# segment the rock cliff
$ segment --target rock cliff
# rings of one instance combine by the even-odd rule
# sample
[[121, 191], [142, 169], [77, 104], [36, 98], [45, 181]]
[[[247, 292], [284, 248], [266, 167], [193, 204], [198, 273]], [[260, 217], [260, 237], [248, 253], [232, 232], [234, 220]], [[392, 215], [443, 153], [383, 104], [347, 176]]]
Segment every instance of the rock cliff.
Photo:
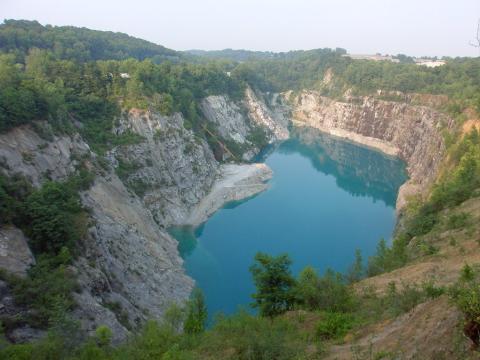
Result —
[[[247, 161], [251, 159], [260, 151], [264, 140], [267, 144], [287, 139], [289, 136], [288, 126], [290, 121], [289, 113], [290, 109], [282, 97], [277, 94], [270, 95], [268, 94], [256, 93], [252, 88], [247, 87], [245, 91], [245, 95], [243, 100], [236, 103], [225, 96], [210, 96], [204, 99], [201, 103], [201, 109], [205, 118], [224, 140], [230, 143], [233, 142], [243, 150], [242, 160]], [[266, 139], [260, 139], [261, 144], [258, 143], [258, 134]]]
[[[81, 321], [85, 330], [92, 331], [99, 325], [104, 324], [112, 328], [116, 341], [123, 339], [130, 328], [150, 317], [159, 317], [172, 301], [185, 301], [193, 286], [193, 281], [185, 275], [181, 259], [178, 254], [176, 241], [157, 225], [152, 215], [139, 198], [131, 194], [111, 168], [105, 172], [98, 171], [93, 186], [81, 194], [83, 204], [89, 211], [91, 218], [89, 232], [80, 245], [84, 253], [76, 260], [72, 270], [78, 274], [81, 292], [74, 294], [78, 304], [75, 314]], [[48, 178], [59, 180], [64, 179], [74, 171], [80, 156], [84, 158], [89, 157], [92, 165], [96, 157], [78, 135], [70, 136], [54, 136], [46, 141], [28, 126], [23, 126], [0, 136], [0, 150], [3, 171], [10, 175], [19, 173], [30, 179], [36, 187]], [[4, 250], [8, 247], [11, 262], [12, 241], [16, 240], [16, 246], [20, 247], [19, 236], [13, 236], [14, 232], [2, 229], [1, 245]], [[7, 264], [0, 258], [1, 266], [8, 269]], [[17, 255], [27, 254], [23, 248], [22, 252], [16, 251]]]
[[184, 128], [182, 115], [178, 114], [166, 117], [149, 111], [132, 110], [127, 113], [123, 114], [115, 131], [119, 133], [132, 132], [140, 136], [142, 140], [135, 144], [115, 148], [109, 155], [112, 164], [117, 170], [126, 164], [129, 169], [122, 174], [122, 178], [126, 185], [141, 198], [146, 206], [152, 213], [157, 223], [163, 226], [176, 225], [182, 224], [189, 214], [191, 208], [199, 202], [208, 192], [214, 183], [219, 165], [205, 141], [195, 136], [193, 132]]
[[397, 209], [401, 209], [405, 205], [406, 197], [422, 191], [428, 187], [436, 177], [439, 165], [444, 155], [445, 147], [441, 133], [442, 129], [453, 127], [453, 120], [441, 113], [429, 107], [402, 102], [380, 100], [373, 97], [349, 98], [347, 102], [336, 101], [322, 96], [318, 93], [313, 91], [304, 91], [297, 95], [287, 94], [292, 107], [292, 121], [295, 126], [307, 126], [315, 128], [327, 133], [378, 149], [387, 154], [398, 156], [407, 163], [407, 169], [410, 179], [401, 187], [397, 201]]

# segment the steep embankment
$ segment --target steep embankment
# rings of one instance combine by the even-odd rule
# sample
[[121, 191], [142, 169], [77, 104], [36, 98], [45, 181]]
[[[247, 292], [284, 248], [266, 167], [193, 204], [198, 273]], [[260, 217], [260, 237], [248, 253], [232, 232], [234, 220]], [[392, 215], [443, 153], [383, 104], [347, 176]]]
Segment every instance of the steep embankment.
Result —
[[[171, 301], [181, 301], [187, 297], [193, 285], [193, 281], [185, 275], [176, 247], [176, 242], [156, 224], [152, 215], [138, 198], [130, 194], [110, 167], [107, 171], [94, 170], [97, 174], [93, 186], [81, 195], [84, 206], [88, 208], [90, 213], [90, 224], [88, 233], [80, 245], [83, 253], [75, 262], [72, 269], [78, 276], [81, 292], [75, 293], [78, 306], [74, 313], [81, 321], [84, 329], [93, 331], [97, 326], [104, 324], [112, 328], [116, 339], [124, 339], [128, 327], [149, 317], [159, 317]], [[0, 157], [2, 161], [2, 170], [10, 175], [17, 174], [23, 175], [37, 186], [47, 178], [62, 180], [74, 171], [80, 159], [88, 159], [91, 169], [95, 168], [96, 157], [78, 135], [72, 136], [55, 136], [48, 140], [42, 139], [30, 126], [22, 126], [0, 136]], [[1, 253], [0, 263], [6, 268], [4, 260], [13, 255], [14, 250]], [[109, 305], [114, 304], [119, 309], [116, 314]], [[119, 320], [122, 313], [126, 313], [126, 318]]]
[[401, 209], [405, 204], [406, 199], [409, 195], [423, 191], [430, 185], [437, 175], [438, 168], [444, 156], [445, 147], [441, 133], [442, 129], [450, 129], [453, 125], [452, 119], [430, 107], [417, 105], [410, 101], [402, 102], [380, 100], [374, 97], [349, 98], [347, 102], [336, 101], [321, 95], [314, 91], [304, 91], [294, 97], [290, 92], [285, 95], [292, 105], [292, 121], [295, 126], [309, 126], [330, 134], [351, 140], [358, 143], [378, 149], [386, 154], [398, 156], [406, 161], [410, 180], [401, 187], [397, 202], [397, 209]]

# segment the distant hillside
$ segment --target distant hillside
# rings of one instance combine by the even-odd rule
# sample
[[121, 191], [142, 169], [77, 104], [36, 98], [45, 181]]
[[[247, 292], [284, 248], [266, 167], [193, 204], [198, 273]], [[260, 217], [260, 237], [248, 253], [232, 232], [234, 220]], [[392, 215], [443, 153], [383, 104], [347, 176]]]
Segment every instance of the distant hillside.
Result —
[[234, 61], [242, 62], [250, 60], [255, 60], [272, 59], [281, 56], [282, 53], [266, 52], [262, 51], [240, 50], [228, 49], [207, 51], [205, 50], [187, 50], [186, 53], [197, 56], [210, 59], [226, 59]]
[[6, 20], [0, 26], [0, 52], [12, 52], [21, 57], [25, 56], [31, 48], [47, 49], [53, 52], [57, 58], [82, 61], [108, 60], [106, 59], [120, 60], [131, 58], [142, 60], [150, 57], [155, 62], [161, 62], [166, 60], [177, 61], [183, 57], [181, 53], [147, 41], [133, 37], [123, 33], [93, 30], [69, 26], [61, 26], [41, 25], [38, 21], [16, 20]]
[[[203, 50], [195, 50], [187, 50], [186, 53], [200, 57], [211, 59], [224, 59], [241, 62], [256, 60], [285, 59], [292, 59], [312, 54], [316, 54], [324, 52], [326, 50], [330, 51], [330, 49], [295, 50], [284, 52], [258, 51], [247, 50], [241, 49], [237, 50], [233, 49], [213, 50], [209, 51]], [[346, 50], [337, 47], [334, 52], [341, 54], [345, 54]]]

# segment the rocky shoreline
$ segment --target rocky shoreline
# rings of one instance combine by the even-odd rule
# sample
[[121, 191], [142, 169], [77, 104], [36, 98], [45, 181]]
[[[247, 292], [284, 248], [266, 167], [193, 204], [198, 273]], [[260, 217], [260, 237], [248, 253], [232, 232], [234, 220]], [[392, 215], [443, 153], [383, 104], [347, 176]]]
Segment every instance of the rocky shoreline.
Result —
[[442, 129], [451, 129], [454, 123], [452, 119], [430, 107], [401, 102], [380, 100], [374, 97], [358, 97], [345, 101], [338, 101], [322, 96], [317, 91], [304, 91], [292, 99], [289, 93], [284, 94], [292, 108], [292, 122], [294, 126], [312, 127], [328, 134], [351, 140], [360, 144], [377, 149], [388, 155], [397, 156], [406, 162], [409, 180], [401, 186], [397, 199], [396, 208], [399, 214], [405, 206], [409, 197], [422, 193], [428, 189], [436, 178], [439, 167], [445, 152], [445, 146], [442, 135]]
[[273, 175], [272, 171], [266, 164], [260, 163], [254, 164], [226, 164], [221, 166], [219, 171], [220, 175], [216, 180], [210, 191], [193, 209], [189, 216], [186, 220], [184, 225], [188, 225], [197, 226], [206, 221], [213, 214], [227, 203], [233, 201], [238, 201], [252, 196], [264, 191], [268, 188], [267, 182]]

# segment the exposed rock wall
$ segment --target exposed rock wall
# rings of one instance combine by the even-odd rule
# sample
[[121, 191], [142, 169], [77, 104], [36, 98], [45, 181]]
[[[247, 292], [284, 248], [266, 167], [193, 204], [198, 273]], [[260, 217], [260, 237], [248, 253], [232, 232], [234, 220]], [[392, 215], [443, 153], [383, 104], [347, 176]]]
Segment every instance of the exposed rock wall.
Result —
[[398, 102], [378, 100], [372, 97], [356, 98], [352, 99], [348, 102], [339, 102], [322, 96], [318, 93], [313, 91], [304, 91], [298, 95], [289, 99], [292, 105], [292, 120], [295, 126], [310, 126], [330, 134], [345, 138], [380, 150], [391, 155], [397, 155], [406, 161], [410, 180], [400, 188], [397, 204], [397, 209], [401, 209], [405, 204], [407, 196], [426, 189], [436, 177], [438, 168], [444, 156], [445, 147], [441, 133], [441, 127], [451, 128], [454, 121], [445, 115], [431, 108]]
[[283, 104], [283, 100], [276, 95], [273, 96], [274, 101], [269, 105], [277, 105], [275, 106], [269, 106], [257, 96], [257, 94], [248, 86], [245, 93], [245, 103], [248, 110], [249, 116], [255, 124], [269, 130], [270, 134], [269, 140], [271, 142], [288, 139], [289, 135], [288, 127], [289, 119], [285, 112], [286, 107]]
[[[88, 145], [77, 135], [71, 137], [63, 136], [54, 136], [42, 137], [29, 126], [22, 126], [13, 129], [7, 133], [0, 135], [0, 168], [6, 173], [10, 175], [17, 173], [21, 174], [31, 181], [34, 186], [38, 186], [46, 177], [53, 180], [63, 179], [75, 170], [75, 166], [78, 165], [78, 158], [85, 154], [90, 152]], [[38, 123], [37, 127], [48, 131], [48, 126], [44, 123]]]
[[25, 277], [27, 270], [36, 262], [28, 245], [28, 239], [26, 238], [21, 230], [13, 226], [7, 226], [9, 227], [0, 228], [0, 268], [1, 268], [17, 276]]
[[218, 134], [224, 139], [230, 142], [235, 142], [243, 151], [242, 160], [248, 161], [258, 154], [264, 144], [258, 144], [258, 135], [257, 130], [262, 129], [266, 137], [266, 142], [271, 143], [288, 139], [289, 135], [288, 126], [290, 122], [289, 112], [290, 108], [279, 94], [269, 94], [255, 93], [252, 88], [247, 87], [245, 91], [245, 95], [243, 100], [236, 103], [231, 100], [226, 96], [210, 96], [202, 100], [201, 105], [201, 109], [204, 116]]
[[223, 138], [232, 140], [241, 144], [249, 143], [247, 138], [251, 130], [251, 125], [249, 120], [245, 115], [240, 106], [230, 100], [225, 96], [209, 96], [202, 100], [201, 105], [201, 109], [206, 119], [215, 125], [219, 133]]
[[137, 192], [153, 215], [157, 223], [163, 226], [176, 225], [182, 224], [188, 216], [191, 209], [197, 203], [207, 194], [216, 178], [219, 164], [215, 159], [212, 152], [205, 141], [195, 136], [193, 132], [184, 128], [182, 115], [178, 114], [168, 117], [147, 111], [133, 110], [121, 117], [120, 126], [115, 130], [119, 133], [131, 131], [143, 137], [143, 141], [133, 145], [118, 147], [109, 154], [114, 167], [118, 167], [117, 160], [122, 160], [136, 167], [123, 181], [133, 189], [142, 188]]
[[[104, 172], [98, 171], [93, 187], [81, 194], [82, 202], [89, 210], [91, 218], [89, 231], [81, 246], [83, 253], [76, 261], [71, 270], [77, 273], [82, 292], [73, 294], [77, 299], [78, 307], [74, 314], [80, 319], [85, 330], [93, 332], [98, 325], [105, 324], [113, 330], [115, 342], [124, 339], [128, 332], [128, 328], [132, 328], [146, 319], [160, 317], [171, 302], [182, 302], [187, 298], [193, 286], [193, 281], [185, 275], [181, 259], [178, 254], [176, 241], [170, 237], [166, 231], [157, 225], [151, 213], [140, 199], [129, 191], [113, 171]], [[48, 178], [62, 180], [74, 171], [79, 153], [91, 158], [92, 165], [96, 158], [77, 134], [73, 137], [63, 136], [55, 136], [47, 141], [43, 139], [29, 126], [22, 126], [0, 136], [0, 153], [2, 157], [1, 168], [6, 174], [22, 173], [37, 187]], [[12, 249], [12, 240], [17, 247], [21, 245], [18, 236], [14, 236], [5, 229], [1, 232], [10, 236], [0, 238], [0, 247]], [[172, 161], [171, 166], [176, 166], [176, 162]], [[29, 156], [24, 155], [28, 151]]]

